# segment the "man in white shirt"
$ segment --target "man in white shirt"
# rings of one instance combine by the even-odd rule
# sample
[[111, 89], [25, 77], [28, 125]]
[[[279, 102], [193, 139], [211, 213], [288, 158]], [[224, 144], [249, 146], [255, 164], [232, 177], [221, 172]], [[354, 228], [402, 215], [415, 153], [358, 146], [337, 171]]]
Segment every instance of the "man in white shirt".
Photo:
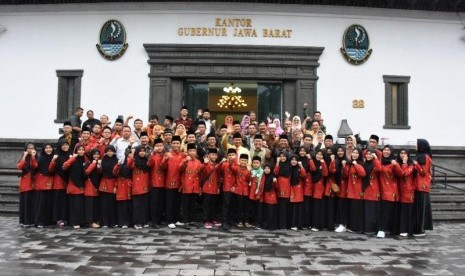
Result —
[[124, 162], [125, 158], [125, 154], [126, 150], [131, 149], [131, 147], [135, 142], [135, 141], [134, 137], [131, 137], [131, 127], [127, 126], [124, 126], [122, 132], [122, 137], [118, 136], [120, 135], [116, 135], [113, 139], [110, 144], [114, 146], [116, 150], [116, 154], [119, 161]]

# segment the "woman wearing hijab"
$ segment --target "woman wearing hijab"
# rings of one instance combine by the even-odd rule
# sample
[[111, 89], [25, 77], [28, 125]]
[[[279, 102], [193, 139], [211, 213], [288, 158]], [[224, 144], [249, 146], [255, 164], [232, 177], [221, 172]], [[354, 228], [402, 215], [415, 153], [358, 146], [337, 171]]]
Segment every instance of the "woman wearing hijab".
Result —
[[53, 182], [54, 164], [52, 161], [54, 157], [54, 152], [53, 148], [51, 144], [44, 144], [38, 161], [38, 166], [34, 173], [33, 179], [35, 192], [35, 224], [38, 228], [42, 228], [51, 224], [52, 222], [53, 194], [52, 190], [53, 186]]
[[379, 174], [382, 169], [380, 160], [378, 158], [378, 154], [375, 148], [370, 147], [364, 151], [365, 162], [363, 164], [366, 174], [362, 184], [363, 202], [363, 206], [364, 232], [367, 234], [374, 234], [378, 231], [379, 227], [380, 193]]
[[132, 168], [134, 167], [134, 159], [128, 157], [131, 153], [130, 151], [126, 151], [124, 161], [116, 166], [115, 172], [118, 176], [116, 182], [116, 197], [117, 219], [117, 224], [123, 229], [127, 229], [132, 222], [132, 204], [131, 200], [132, 196], [131, 191], [131, 187], [133, 184], [133, 172]]
[[344, 174], [346, 175], [348, 184], [347, 193], [349, 217], [348, 218], [348, 224], [347, 228], [352, 232], [358, 233], [362, 233], [364, 231], [363, 226], [363, 199], [362, 186], [363, 180], [366, 176], [366, 172], [363, 163], [363, 158], [362, 151], [358, 148], [354, 148], [351, 154], [350, 162], [345, 165], [344, 170]]
[[261, 181], [260, 187], [262, 190], [262, 194], [261, 201], [263, 204], [263, 228], [269, 230], [275, 230], [277, 226], [277, 197], [276, 193], [277, 187], [277, 181], [269, 164], [265, 164], [263, 170], [263, 175]]
[[[335, 201], [336, 193], [333, 188], [335, 184], [335, 180], [333, 176], [332, 178], [330, 172], [328, 177], [325, 182], [324, 201], [326, 206], [325, 209], [326, 213], [325, 228], [329, 231], [333, 231], [335, 228]], [[325, 153], [324, 157], [325, 163], [328, 167], [328, 172], [331, 165], [332, 158], [334, 158], [333, 149], [331, 148], [324, 148]]]
[[77, 145], [74, 151], [74, 155], [65, 162], [63, 166], [65, 170], [69, 171], [70, 178], [67, 187], [67, 191], [69, 203], [69, 224], [74, 227], [72, 228], [79, 229], [84, 222], [84, 187], [87, 176], [85, 172], [85, 162], [86, 164], [85, 149], [83, 145]]
[[304, 200], [303, 203], [303, 218], [302, 225], [303, 229], [311, 228], [312, 218], [311, 220], [312, 213], [312, 195], [313, 193], [312, 176], [310, 172], [309, 160], [311, 159], [309, 152], [307, 148], [301, 145], [298, 152], [298, 161], [301, 162], [304, 169], [306, 173], [303, 189]]
[[292, 128], [291, 126], [292, 131], [298, 130], [301, 131], [302, 125], [301, 120], [299, 116], [294, 116], [292, 120]]
[[312, 159], [309, 164], [312, 175], [313, 191], [313, 203], [312, 222], [312, 226], [311, 230], [316, 232], [324, 228], [325, 224], [325, 219], [326, 213], [325, 209], [324, 194], [326, 177], [329, 175], [327, 167], [324, 158], [325, 150], [318, 150]]
[[132, 191], [133, 213], [133, 218], [134, 228], [139, 229], [143, 227], [148, 227], [147, 221], [148, 215], [147, 216], [148, 206], [148, 196], [150, 184], [150, 167], [147, 165], [148, 159], [146, 148], [141, 145], [136, 147], [134, 154], [133, 171], [132, 173], [133, 177]]
[[413, 222], [414, 218], [413, 214], [414, 192], [414, 173], [415, 171], [413, 161], [410, 156], [410, 155], [406, 149], [401, 149], [397, 157], [397, 161], [401, 166], [403, 174], [398, 180], [399, 189], [400, 197], [400, 207], [399, 214], [400, 212], [399, 223], [399, 232], [401, 237], [406, 237], [413, 234]]
[[386, 232], [390, 232], [391, 234], [395, 235], [397, 231], [398, 211], [399, 194], [398, 187], [398, 177], [402, 176], [403, 172], [400, 166], [395, 159], [394, 150], [390, 145], [385, 145], [382, 150], [382, 160], [381, 158], [382, 169], [380, 173], [381, 202], [380, 222], [379, 229], [377, 236], [379, 238], [384, 238]]
[[284, 131], [281, 126], [281, 123], [279, 119], [277, 118], [276, 117], [273, 121], [273, 123], [275, 126], [275, 133], [277, 136], [281, 135]]
[[291, 184], [290, 204], [291, 214], [291, 229], [295, 231], [302, 229], [303, 223], [303, 203], [304, 199], [303, 192], [305, 181], [307, 174], [305, 170], [301, 161], [299, 161], [297, 156], [293, 155], [290, 159], [291, 169], [290, 186]]
[[85, 209], [84, 218], [86, 224], [93, 228], [99, 228], [100, 217], [100, 213], [99, 194], [98, 190], [101, 178], [101, 172], [102, 170], [101, 165], [100, 152], [98, 148], [93, 148], [90, 152], [91, 160], [86, 163], [85, 170], [88, 177], [85, 183], [84, 194]]
[[233, 126], [234, 118], [232, 116], [228, 115], [225, 118], [224, 124], [226, 125], [227, 129], [227, 133], [233, 133]]
[[28, 227], [33, 225], [34, 223], [33, 188], [32, 177], [32, 173], [38, 166], [36, 153], [35, 149], [34, 144], [30, 143], [26, 143], [25, 150], [17, 164], [17, 168], [21, 170], [21, 174], [19, 184], [19, 190], [20, 194], [19, 203], [19, 222], [22, 227]]
[[56, 153], [56, 158], [51, 159], [54, 166], [53, 192], [53, 196], [52, 219], [56, 222], [58, 227], [64, 227], [66, 222], [68, 219], [68, 198], [66, 192], [66, 187], [69, 180], [69, 172], [63, 169], [63, 165], [69, 158], [69, 145], [65, 140], [58, 142]]
[[414, 236], [425, 236], [425, 230], [433, 230], [432, 217], [430, 198], [431, 179], [432, 161], [432, 155], [430, 146], [428, 141], [424, 139], [417, 139], [417, 149], [416, 160], [414, 163], [416, 172], [415, 181], [414, 218]]
[[330, 177], [332, 178], [331, 188], [336, 195], [335, 200], [335, 225], [339, 225], [334, 231], [340, 233], [346, 231], [347, 224], [348, 220], [347, 199], [347, 178], [344, 174], [343, 169], [345, 165], [350, 162], [345, 156], [345, 148], [341, 145], [336, 147], [334, 156], [330, 157], [331, 161], [329, 168]]
[[282, 151], [277, 159], [277, 162], [273, 172], [277, 179], [278, 192], [277, 195], [278, 199], [277, 203], [278, 211], [278, 229], [286, 229], [290, 228], [291, 221], [289, 217], [290, 215], [290, 194], [291, 188], [290, 186], [291, 168], [289, 157], [289, 152]]
[[102, 164], [102, 176], [99, 187], [101, 215], [101, 223], [102, 227], [106, 228], [112, 226], [117, 227], [116, 199], [116, 178], [118, 174], [118, 160], [116, 156], [116, 150], [114, 146], [108, 145], [105, 149], [105, 154], [102, 159], [101, 166]]
[[241, 124], [241, 132], [243, 135], [247, 135], [248, 127], [250, 124], [250, 117], [248, 115], [244, 115], [243, 117], [240, 126]]

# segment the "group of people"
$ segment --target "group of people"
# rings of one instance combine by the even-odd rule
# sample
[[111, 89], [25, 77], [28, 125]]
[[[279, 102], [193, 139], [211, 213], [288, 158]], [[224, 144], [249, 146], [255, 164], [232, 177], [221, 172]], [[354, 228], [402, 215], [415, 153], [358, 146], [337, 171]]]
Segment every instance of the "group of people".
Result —
[[199, 226], [195, 221], [200, 208], [204, 227], [208, 229], [216, 227], [226, 230], [233, 226], [238, 228], [291, 229], [296, 231], [303, 229], [372, 234], [383, 239], [387, 234], [404, 236], [425, 235], [425, 230], [432, 230], [432, 222], [430, 198], [432, 158], [429, 142], [418, 138], [415, 158], [405, 149], [394, 150], [389, 144], [378, 148], [379, 137], [371, 134], [367, 148], [359, 148], [353, 135], [346, 136], [344, 144], [335, 144], [331, 135], [326, 134], [321, 115], [318, 111], [309, 117], [304, 104], [304, 120], [287, 112], [283, 127], [277, 117], [258, 122], [255, 112], [244, 115], [241, 122], [228, 115], [218, 128], [208, 109], [199, 110], [195, 119], [189, 118], [187, 106], [182, 107], [178, 119], [167, 115], [162, 125], [155, 114], [145, 127], [141, 119], [134, 120], [133, 127], [128, 125], [133, 116], [117, 119], [111, 128], [108, 116], [103, 115], [97, 120], [90, 109], [87, 113], [88, 120], [82, 123], [83, 108], [77, 108], [75, 113], [63, 126], [63, 134], [58, 140], [56, 147], [51, 144], [44, 144], [39, 155], [32, 143], [28, 143], [18, 165], [20, 171], [20, 224], [25, 227], [35, 226], [40, 228], [55, 224], [61, 227], [69, 225], [75, 228], [87, 227], [158, 228], [166, 224], [169, 228]]

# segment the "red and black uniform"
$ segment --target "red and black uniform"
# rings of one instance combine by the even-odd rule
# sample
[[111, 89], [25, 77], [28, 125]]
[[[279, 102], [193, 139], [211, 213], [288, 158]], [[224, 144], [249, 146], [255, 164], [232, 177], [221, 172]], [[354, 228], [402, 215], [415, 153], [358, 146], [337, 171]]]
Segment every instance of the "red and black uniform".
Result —
[[161, 225], [161, 218], [164, 208], [165, 186], [165, 170], [161, 168], [161, 163], [163, 159], [163, 153], [158, 153], [153, 150], [147, 163], [148, 166], [151, 167], [150, 178], [151, 187], [150, 190], [150, 203], [152, 224], [156, 227], [156, 226]]
[[203, 164], [203, 168], [202, 187], [201, 186], [202, 192], [203, 216], [203, 222], [212, 222], [213, 219], [212, 215], [212, 211], [215, 205], [216, 200], [219, 194], [219, 169], [222, 164], [217, 164], [211, 162]]
[[182, 222], [187, 223], [192, 222], [194, 217], [194, 213], [196, 209], [196, 201], [200, 193], [200, 176], [203, 170], [202, 164], [197, 158], [193, 158], [189, 161], [185, 160], [179, 165], [180, 172], [182, 173], [182, 184], [181, 188], [182, 196]]
[[129, 226], [132, 222], [132, 206], [131, 197], [132, 199], [131, 189], [133, 185], [133, 173], [132, 175], [134, 164], [134, 159], [130, 158], [126, 155], [123, 163], [115, 167], [115, 172], [118, 176], [116, 182], [116, 196], [117, 218], [117, 222], [121, 227], [125, 226]]
[[141, 149], [143, 153], [144, 151], [143, 146], [139, 146], [135, 148], [134, 159], [134, 165], [132, 174], [133, 176], [132, 194], [133, 212], [133, 223], [136, 225], [146, 225], [147, 223], [149, 207], [149, 202], [150, 180], [150, 168], [147, 163], [148, 163], [148, 157], [146, 156], [141, 157], [140, 155]]
[[[347, 228], [355, 232], [360, 232], [360, 233], [364, 231], [363, 224], [364, 223], [363, 216], [363, 196], [362, 189], [363, 181], [366, 175], [365, 169], [363, 165], [363, 159], [359, 158], [359, 160], [353, 160], [349, 163], [347, 163], [344, 169], [344, 173], [347, 178], [347, 194], [349, 213], [348, 225]], [[353, 164], [354, 161], [357, 161], [357, 164]]]
[[46, 146], [53, 146], [50, 144], [44, 144], [41, 154], [38, 160], [38, 166], [36, 170], [33, 178], [35, 193], [35, 225], [42, 226], [47, 226], [52, 224], [53, 196], [53, 182], [54, 166], [52, 161], [54, 153], [47, 155], [44, 150]]
[[[304, 200], [303, 205], [304, 203], [303, 212], [303, 219], [302, 223], [304, 228], [308, 228], [311, 226], [312, 218], [312, 211], [313, 197], [312, 199], [313, 192], [313, 188], [312, 177], [310, 171], [309, 160], [307, 156], [300, 156], [299, 154], [298, 159], [302, 164], [306, 172], [306, 175], [303, 187], [303, 196]], [[305, 149], [305, 147], [300, 147]], [[306, 148], [306, 152], [308, 152], [307, 150]]]
[[412, 160], [409, 155], [407, 150], [404, 149], [400, 151], [405, 151], [408, 155], [408, 159], [405, 164], [401, 159], [399, 154], [397, 158], [398, 163], [401, 164], [401, 168], [403, 173], [398, 180], [399, 190], [400, 196], [399, 233], [406, 233], [409, 235], [413, 235], [413, 223], [414, 219], [413, 215], [414, 195], [414, 176], [415, 168]]
[[234, 185], [236, 180], [235, 175], [232, 168], [238, 165], [233, 162], [223, 162], [220, 166], [219, 170], [223, 177], [222, 194], [222, 220], [223, 226], [227, 227], [228, 224], [231, 224], [231, 216], [230, 209], [231, 211], [232, 194], [231, 190]]
[[61, 150], [61, 146], [65, 143], [61, 141], [57, 146], [56, 154], [58, 155], [57, 159], [53, 160], [50, 165], [52, 170], [52, 166], [54, 171], [53, 187], [53, 196], [52, 219], [59, 224], [63, 223], [68, 220], [68, 198], [66, 192], [67, 185], [69, 178], [69, 172], [63, 169], [63, 165], [69, 158], [69, 153]]
[[364, 217], [363, 216], [364, 224], [364, 233], [375, 233], [378, 229], [379, 216], [380, 204], [379, 205], [381, 194], [380, 196], [380, 191], [379, 174], [382, 170], [381, 163], [378, 159], [372, 159], [371, 161], [365, 160], [364, 165], [365, 172], [366, 174], [362, 184], [362, 188]]
[[272, 230], [276, 229], [277, 225], [277, 197], [276, 193], [277, 187], [277, 182], [273, 182], [274, 176], [273, 171], [268, 174], [263, 173], [261, 180], [260, 189], [261, 199], [260, 199], [263, 205], [263, 214], [262, 227], [265, 229]]
[[324, 228], [325, 224], [325, 202], [323, 197], [324, 193], [326, 177], [328, 177], [329, 174], [327, 166], [323, 161], [323, 159], [320, 161], [314, 157], [309, 162], [310, 170], [312, 174], [313, 192], [313, 202], [312, 223], [312, 227], [319, 230]]
[[432, 157], [430, 145], [426, 139], [417, 139], [417, 151], [415, 168], [416, 172], [414, 180], [415, 191], [414, 206], [414, 234], [424, 234], [426, 230], [433, 230], [430, 196], [432, 165]]
[[237, 208], [239, 223], [249, 223], [249, 215], [248, 211], [249, 201], [248, 196], [249, 198], [249, 184], [252, 179], [252, 175], [248, 167], [239, 165], [235, 166], [230, 163], [230, 166], [234, 173], [236, 179], [236, 183], [234, 187], [232, 187], [232, 191], [235, 195], [236, 200], [238, 209]]
[[84, 223], [84, 187], [87, 176], [85, 170], [86, 156], [79, 156], [69, 158], [63, 165], [64, 169], [68, 170], [70, 176], [67, 187], [67, 191], [69, 203], [69, 224], [73, 226], [79, 226]]
[[168, 154], [166, 154], [161, 163], [161, 167], [165, 172], [165, 185], [166, 215], [166, 219], [169, 224], [174, 223], [179, 220], [180, 214], [180, 196], [179, 189], [181, 186], [181, 174], [179, 164], [184, 160], [187, 155], [181, 151], [177, 151], [171, 150], [168, 158]]
[[[90, 224], [99, 222], [101, 217], [100, 212], [100, 201], [98, 189], [100, 184], [101, 176], [102, 169], [100, 164], [98, 164], [97, 160], [93, 160], [86, 163], [85, 170], [86, 174], [88, 177], [85, 182], [84, 193], [85, 210], [84, 217], [85, 223]], [[97, 149], [92, 149], [90, 153], [91, 157], [96, 152], [100, 151]]]
[[304, 168], [297, 165], [295, 166], [291, 166], [291, 174], [290, 181], [291, 189], [290, 196], [291, 220], [291, 227], [303, 228], [304, 204], [303, 206], [304, 198], [304, 187], [306, 179], [307, 174]]
[[274, 168], [273, 172], [277, 179], [277, 194], [278, 200], [277, 204], [278, 214], [278, 229], [285, 229], [290, 228], [291, 224], [290, 211], [290, 186], [291, 168], [289, 160], [287, 158], [286, 162], [281, 162]]
[[33, 190], [34, 190], [32, 178], [32, 172], [36, 169], [38, 165], [37, 161], [37, 157], [30, 154], [29, 153], [26, 157], [22, 157], [20, 161], [18, 162], [17, 167], [21, 172], [19, 184], [20, 199], [19, 216], [19, 220], [20, 224], [28, 226], [34, 224], [34, 214], [35, 208], [33, 205]]
[[107, 151], [109, 148], [113, 148], [114, 154], [111, 158], [106, 155], [102, 158], [102, 176], [99, 187], [101, 210], [101, 219], [102, 217], [101, 225], [108, 227], [117, 225], [116, 198], [116, 181], [118, 173], [118, 160], [116, 156], [116, 151], [112, 145], [107, 146]]
[[335, 159], [330, 163], [329, 168], [330, 180], [327, 182], [331, 183], [335, 183], [339, 188], [339, 192], [335, 193], [335, 204], [334, 225], [340, 225], [347, 226], [348, 221], [347, 198], [347, 178], [344, 174], [342, 161], [350, 162], [345, 156], [340, 157], [336, 154], [338, 149], [336, 149]]

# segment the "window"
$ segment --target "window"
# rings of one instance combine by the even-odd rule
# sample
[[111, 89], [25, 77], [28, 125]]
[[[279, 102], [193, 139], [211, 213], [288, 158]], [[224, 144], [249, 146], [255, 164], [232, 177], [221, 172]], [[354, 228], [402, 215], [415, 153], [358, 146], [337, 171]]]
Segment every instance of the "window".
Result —
[[384, 75], [383, 77], [385, 85], [385, 122], [384, 129], [410, 129], [410, 126], [408, 124], [408, 84], [410, 81], [410, 76], [394, 76]]
[[80, 106], [81, 90], [81, 79], [83, 75], [83, 70], [57, 70], [58, 84], [57, 109], [57, 116], [54, 123], [62, 123], [68, 119], [74, 113], [74, 109]]

